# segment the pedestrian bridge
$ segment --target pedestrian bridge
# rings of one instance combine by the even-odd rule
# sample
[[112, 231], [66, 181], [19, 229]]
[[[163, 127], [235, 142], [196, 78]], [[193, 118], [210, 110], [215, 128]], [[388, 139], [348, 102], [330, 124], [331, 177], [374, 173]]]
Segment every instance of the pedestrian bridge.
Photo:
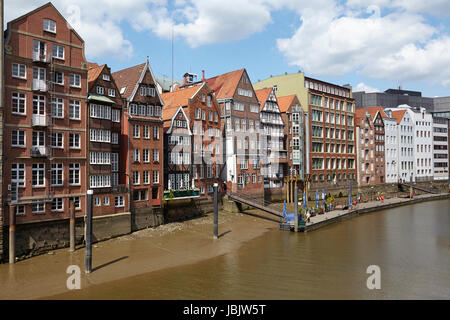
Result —
[[245, 194], [229, 193], [228, 196], [229, 199], [234, 201], [238, 203], [244, 204], [267, 213], [278, 217], [283, 218], [282, 211], [284, 210], [281, 208], [277, 208], [273, 206], [273, 203], [263, 200], [255, 199]]
[[399, 185], [406, 187], [412, 187], [413, 189], [417, 189], [417, 190], [432, 194], [437, 194], [439, 193], [428, 189], [427, 189], [420, 187], [417, 186], [413, 184], [411, 185], [407, 183], [399, 183]]

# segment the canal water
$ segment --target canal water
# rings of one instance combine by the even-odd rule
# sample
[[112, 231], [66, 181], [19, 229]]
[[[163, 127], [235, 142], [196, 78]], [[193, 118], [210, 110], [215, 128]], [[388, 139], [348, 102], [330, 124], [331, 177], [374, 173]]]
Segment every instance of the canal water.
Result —
[[[66, 299], [78, 298], [85, 299], [450, 299], [450, 200], [442, 200], [401, 207], [360, 216], [304, 234], [273, 230], [256, 239], [246, 243], [235, 252], [195, 264], [163, 270], [103, 284], [90, 286], [84, 289], [70, 292], [56, 297]], [[372, 265], [380, 266], [381, 289], [369, 290], [366, 285], [368, 276], [367, 268]]]

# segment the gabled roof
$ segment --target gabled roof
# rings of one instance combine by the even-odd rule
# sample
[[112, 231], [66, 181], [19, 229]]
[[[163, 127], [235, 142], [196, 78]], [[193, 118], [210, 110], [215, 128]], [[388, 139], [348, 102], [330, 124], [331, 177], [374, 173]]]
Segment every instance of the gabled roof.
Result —
[[[194, 86], [185, 88], [171, 92], [163, 93], [161, 97], [164, 103], [163, 110], [168, 108], [182, 106], [187, 106], [189, 99], [194, 97], [197, 92], [201, 89], [204, 84], [199, 84]], [[164, 118], [163, 116], [163, 120], [165, 120]]]
[[90, 91], [92, 87], [96, 80], [102, 72], [104, 68], [106, 65], [105, 64], [100, 66], [98, 64], [94, 63], [88, 63], [88, 90]]
[[260, 109], [261, 111], [264, 107], [265, 103], [268, 99], [273, 89], [274, 88], [262, 88], [264, 89], [255, 90], [255, 93], [259, 102], [260, 102]]
[[211, 89], [215, 91], [216, 99], [232, 98], [238, 86], [240, 80], [245, 70], [244, 68], [241, 69], [237, 70], [220, 75], [206, 80]]
[[378, 114], [379, 113], [380, 113], [382, 118], [389, 118], [389, 117], [384, 111], [383, 107], [381, 106], [377, 106], [373, 107], [369, 107], [356, 109], [355, 115], [356, 117], [357, 124], [359, 124], [362, 117], [364, 117], [367, 112], [371, 117], [372, 121], [374, 121]]
[[392, 111], [392, 118], [396, 119], [397, 120], [397, 124], [401, 124], [400, 123], [402, 120], [406, 112], [406, 110], [394, 110], [396, 111]]
[[184, 111], [183, 107], [181, 106], [175, 107], [177, 106], [171, 106], [173, 107], [166, 108], [162, 110], [162, 116], [164, 121], [163, 126], [163, 127], [166, 131], [167, 134], [170, 134], [172, 131], [174, 121], [174, 117], [180, 112], [182, 112], [186, 121], [187, 121], [187, 128], [190, 135], [192, 135], [192, 132], [190, 128], [190, 123], [189, 119]]
[[[112, 75], [123, 98], [129, 99], [132, 95], [136, 86], [138, 83], [145, 68], [146, 63], [144, 63], [131, 67], [112, 73]], [[122, 94], [122, 88], [126, 87], [125, 91]]]
[[66, 23], [67, 27], [78, 37], [80, 41], [84, 43], [84, 41], [81, 37], [75, 30], [68, 22], [66, 19], [52, 3], [53, 2], [49, 2], [45, 4], [21, 16], [20, 16], [15, 19], [8, 22], [8, 25], [12, 24], [28, 16], [40, 11], [45, 8], [50, 6], [51, 7], [59, 14]]
[[278, 104], [280, 111], [280, 112], [284, 113], [287, 112], [293, 103], [296, 97], [296, 94], [292, 94], [294, 95], [290, 95], [281, 97], [277, 97]]

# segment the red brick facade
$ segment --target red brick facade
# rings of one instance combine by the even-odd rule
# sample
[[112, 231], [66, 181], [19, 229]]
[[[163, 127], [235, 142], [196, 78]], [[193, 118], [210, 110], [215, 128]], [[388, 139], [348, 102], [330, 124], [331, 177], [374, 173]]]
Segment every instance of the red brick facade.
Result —
[[[4, 187], [2, 191], [6, 196], [5, 209], [12, 204], [15, 208], [18, 223], [67, 217], [69, 213], [69, 198], [75, 198], [77, 205], [77, 213], [84, 214], [85, 210], [86, 178], [86, 114], [87, 66], [84, 54], [84, 42], [55, 8], [49, 3], [10, 22], [6, 31], [5, 56], [5, 110], [4, 151]], [[17, 192], [17, 203], [11, 203], [11, 196], [16, 196], [14, 185], [19, 185]]]

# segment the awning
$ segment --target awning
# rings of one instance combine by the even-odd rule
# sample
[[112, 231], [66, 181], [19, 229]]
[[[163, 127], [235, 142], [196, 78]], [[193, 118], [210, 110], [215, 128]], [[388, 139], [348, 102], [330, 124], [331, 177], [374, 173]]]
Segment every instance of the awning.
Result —
[[106, 97], [102, 95], [95, 94], [91, 94], [88, 96], [88, 100], [94, 100], [106, 103], [109, 103], [114, 104], [114, 101], [113, 101], [107, 97]]

